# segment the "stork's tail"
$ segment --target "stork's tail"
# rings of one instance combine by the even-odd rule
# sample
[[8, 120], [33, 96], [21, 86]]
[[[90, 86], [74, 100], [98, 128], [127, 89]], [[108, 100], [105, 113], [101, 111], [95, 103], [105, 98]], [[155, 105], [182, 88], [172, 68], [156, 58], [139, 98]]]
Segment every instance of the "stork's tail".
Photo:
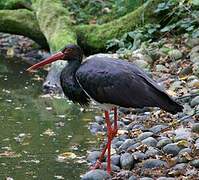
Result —
[[172, 99], [170, 99], [169, 103], [161, 108], [164, 109], [166, 111], [170, 112], [171, 114], [175, 114], [179, 112], [182, 112], [183, 110], [183, 106], [181, 105], [177, 102]]

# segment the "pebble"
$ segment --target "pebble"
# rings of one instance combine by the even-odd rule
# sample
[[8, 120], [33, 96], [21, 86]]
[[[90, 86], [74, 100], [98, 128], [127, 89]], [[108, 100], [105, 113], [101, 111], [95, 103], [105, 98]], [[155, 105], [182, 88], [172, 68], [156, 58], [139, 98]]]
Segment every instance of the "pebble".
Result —
[[99, 151], [92, 151], [94, 152], [90, 152], [87, 157], [87, 161], [92, 162], [90, 163], [95, 163], [101, 154], [101, 152]]
[[144, 177], [140, 178], [140, 180], [154, 180], [152, 178], [148, 177]]
[[[113, 171], [119, 171], [120, 169], [121, 168], [111, 163], [112, 172]], [[105, 170], [107, 169], [107, 162], [103, 162], [102, 165], [102, 169]]]
[[96, 170], [92, 170], [88, 172], [84, 175], [83, 176], [81, 179], [84, 180], [111, 180], [111, 177], [106, 171], [97, 169]]
[[153, 135], [153, 133], [151, 132], [143, 132], [145, 133], [141, 133], [137, 138], [140, 142], [141, 141]]
[[148, 68], [149, 65], [146, 61], [142, 60], [137, 60], [133, 61], [134, 63], [135, 64], [139, 67], [143, 69]]
[[95, 121], [101, 125], [104, 124], [104, 118], [101, 116], [95, 116]]
[[196, 160], [192, 160], [190, 163], [191, 165], [197, 168], [199, 168], [199, 159], [194, 159]]
[[155, 134], [160, 132], [165, 129], [169, 127], [167, 125], [163, 125], [159, 124], [161, 125], [157, 125], [150, 128], [149, 131], [151, 131]]
[[168, 72], [169, 71], [168, 68], [167, 68], [163, 65], [159, 64], [157, 65], [156, 66], [156, 71], [159, 72]]
[[140, 152], [136, 152], [132, 153], [132, 155], [135, 161], [136, 160], [141, 161], [147, 158], [147, 157], [144, 153]]
[[169, 58], [174, 58], [176, 60], [180, 59], [181, 57], [182, 59], [182, 55], [181, 51], [177, 50], [178, 49], [174, 49], [170, 51], [169, 50], [168, 55], [171, 57]]
[[172, 143], [171, 139], [170, 139], [166, 137], [165, 138], [160, 140], [157, 144], [157, 147], [160, 148], [161, 148], [166, 145]]
[[166, 166], [166, 162], [158, 159], [147, 159], [149, 160], [145, 160], [143, 166], [145, 168], [154, 168], [159, 167]]
[[168, 154], [170, 154], [174, 156], [176, 156], [179, 152], [181, 149], [176, 145], [178, 144], [172, 143], [171, 144], [167, 144], [167, 145], [163, 147], [163, 151]]
[[138, 180], [138, 178], [137, 177], [132, 175], [128, 180]]
[[95, 122], [91, 124], [89, 130], [90, 128], [91, 133], [95, 134], [99, 132], [102, 132], [103, 131], [103, 127], [97, 123]]
[[192, 152], [193, 151], [189, 148], [185, 148], [181, 150], [180, 149], [179, 155], [186, 153], [191, 154]]
[[157, 180], [177, 180], [175, 178], [169, 177], [161, 177], [157, 178]]
[[156, 139], [152, 137], [149, 137], [147, 138], [143, 140], [142, 139], [142, 143], [147, 145], [148, 146], [156, 147], [157, 143], [157, 140]]
[[111, 162], [113, 165], [120, 166], [120, 155], [116, 154], [115, 154], [111, 156]]
[[119, 151], [125, 150], [132, 145], [136, 143], [136, 140], [134, 139], [126, 139], [120, 147], [119, 146]]
[[126, 170], [131, 170], [131, 168], [132, 168], [134, 164], [134, 160], [131, 154], [129, 153], [125, 153], [121, 155], [120, 160], [121, 167]]
[[[192, 125], [192, 131], [196, 133], [199, 133], [199, 123], [196, 123]], [[199, 97], [199, 96], [198, 95], [198, 97]]]
[[160, 155], [161, 153], [159, 149], [156, 149], [152, 147], [149, 147], [149, 148], [145, 153], [146, 156], [149, 157], [153, 157], [157, 155]]
[[190, 105], [191, 103], [191, 107], [193, 107], [199, 104], [199, 96], [197, 96], [192, 99]]
[[179, 163], [181, 164], [177, 164], [173, 167], [171, 168], [174, 170], [184, 170], [186, 166], [186, 164], [184, 163]]
[[130, 146], [127, 150], [127, 151], [131, 151], [134, 150], [142, 144], [139, 142], [137, 143], [136, 143]]

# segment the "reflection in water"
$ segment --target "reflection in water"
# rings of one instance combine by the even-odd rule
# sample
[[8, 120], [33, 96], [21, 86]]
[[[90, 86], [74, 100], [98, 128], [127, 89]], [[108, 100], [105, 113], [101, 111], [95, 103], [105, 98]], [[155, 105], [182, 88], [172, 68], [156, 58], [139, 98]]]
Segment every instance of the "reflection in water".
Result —
[[[68, 102], [64, 99], [59, 99], [41, 98], [42, 86], [42, 82], [36, 81], [32, 79], [32, 75], [27, 74], [25, 70], [27, 66], [17, 62], [16, 60], [5, 60], [0, 57], [0, 141], [0, 179], [4, 179], [6, 177], [11, 177], [15, 179], [63, 179], [79, 179], [79, 175], [87, 169], [86, 163], [82, 163], [85, 158], [86, 157], [80, 158], [86, 154], [86, 150], [94, 144], [88, 142], [94, 140], [87, 128], [87, 121], [92, 119], [93, 115], [93, 112], [86, 112], [82, 113], [78, 107]], [[71, 152], [75, 154], [77, 158], [70, 160], [65, 160], [63, 163], [56, 160], [58, 155], [65, 152]]]

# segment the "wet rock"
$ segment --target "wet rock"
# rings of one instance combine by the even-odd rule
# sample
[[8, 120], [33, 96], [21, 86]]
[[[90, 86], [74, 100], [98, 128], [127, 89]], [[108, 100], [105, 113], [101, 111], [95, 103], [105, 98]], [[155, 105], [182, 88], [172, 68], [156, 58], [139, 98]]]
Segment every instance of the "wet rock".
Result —
[[187, 139], [191, 138], [191, 133], [189, 128], [179, 128], [175, 130], [175, 135], [176, 135], [174, 139], [175, 142], [177, 142], [181, 140], [189, 140]]
[[143, 132], [145, 133], [141, 133], [137, 138], [140, 142], [141, 141], [153, 135], [153, 133], [151, 132]]
[[160, 148], [161, 148], [168, 144], [172, 143], [171, 139], [165, 137], [165, 138], [160, 140], [157, 144], [157, 147]]
[[172, 143], [171, 144], [167, 144], [167, 145], [163, 147], [163, 151], [168, 154], [170, 154], [174, 156], [176, 156], [179, 152], [181, 149], [176, 145], [178, 144]]
[[125, 150], [132, 145], [136, 143], [136, 140], [134, 139], [126, 139], [123, 144], [119, 147], [119, 151]]
[[145, 153], [146, 156], [149, 157], [153, 157], [157, 155], [160, 155], [161, 154], [160, 150], [156, 149], [152, 147], [149, 147], [149, 148]]
[[191, 165], [197, 168], [199, 168], [199, 159], [194, 159], [196, 160], [192, 160], [190, 163]]
[[[112, 171], [119, 171], [120, 169], [121, 168], [113, 164], [111, 164]], [[102, 165], [102, 169], [105, 170], [107, 169], [107, 162], [103, 162]]]
[[147, 138], [143, 140], [142, 139], [142, 143], [147, 145], [148, 146], [156, 147], [157, 143], [157, 140], [156, 139], [152, 137], [149, 137]]
[[137, 177], [132, 175], [128, 180], [138, 180], [138, 178]]
[[103, 127], [97, 123], [96, 124], [95, 122], [91, 124], [89, 128], [91, 132], [91, 133], [95, 134], [99, 132], [102, 132], [103, 131]]
[[187, 40], [186, 44], [190, 47], [192, 48], [199, 44], [199, 38], [191, 38]]
[[111, 162], [113, 165], [120, 166], [120, 155], [114, 154], [116, 155], [112, 155], [111, 158]]
[[199, 80], [197, 79], [195, 79], [189, 82], [188, 83], [188, 87], [191, 87], [195, 88], [196, 86], [196, 89], [199, 85]]
[[149, 160], [145, 160], [143, 166], [145, 168], [155, 168], [159, 167], [166, 166], [166, 162], [158, 159], [147, 159]]
[[135, 161], [136, 160], [141, 161], [147, 158], [147, 157], [144, 153], [140, 152], [136, 152], [132, 153], [132, 155]]
[[185, 82], [179, 81], [175, 81], [171, 84], [170, 89], [174, 91], [175, 91], [183, 87], [184, 83]]
[[84, 175], [83, 174], [82, 180], [111, 180], [111, 177], [106, 171], [97, 169], [98, 170], [92, 170], [88, 172]]
[[179, 59], [182, 58], [182, 55], [181, 51], [177, 50], [178, 49], [174, 49], [170, 51], [169, 50], [168, 55], [171, 56], [169, 57], [174, 59], [177, 60]]
[[192, 99], [190, 105], [191, 103], [191, 107], [193, 107], [199, 104], [199, 96], [197, 96]]
[[131, 170], [131, 168], [132, 168], [134, 164], [134, 160], [131, 154], [129, 153], [125, 153], [121, 155], [120, 160], [121, 167], [126, 170]]
[[143, 131], [145, 129], [143, 125], [139, 124], [134, 124], [132, 123], [128, 125], [127, 130], [139, 129]]
[[152, 127], [148, 130], [151, 131], [155, 134], [160, 132], [165, 129], [169, 127], [166, 125], [157, 125]]
[[94, 151], [90, 153], [89, 154], [87, 158], [87, 161], [92, 162], [90, 163], [95, 163], [99, 157], [100, 157], [101, 153], [100, 151]]

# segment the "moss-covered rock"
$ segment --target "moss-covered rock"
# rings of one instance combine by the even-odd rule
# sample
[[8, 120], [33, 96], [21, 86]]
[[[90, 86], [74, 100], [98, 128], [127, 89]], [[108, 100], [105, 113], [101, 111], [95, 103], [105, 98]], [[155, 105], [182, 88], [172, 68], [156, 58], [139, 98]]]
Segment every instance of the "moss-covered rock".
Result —
[[0, 10], [0, 32], [4, 32], [14, 34], [22, 35], [30, 38], [36, 42], [44, 48], [48, 47], [48, 43], [47, 43], [46, 39], [41, 31], [34, 15], [33, 12], [30, 11], [25, 9], [21, 9], [17, 10]]
[[32, 0], [33, 6], [34, 11], [41, 30], [45, 36], [52, 52], [54, 52], [62, 48], [67, 44], [71, 43], [76, 44], [76, 35], [74, 31], [73, 33], [73, 28], [71, 24], [71, 20], [70, 19], [68, 10], [62, 6], [62, 4], [60, 0]]

